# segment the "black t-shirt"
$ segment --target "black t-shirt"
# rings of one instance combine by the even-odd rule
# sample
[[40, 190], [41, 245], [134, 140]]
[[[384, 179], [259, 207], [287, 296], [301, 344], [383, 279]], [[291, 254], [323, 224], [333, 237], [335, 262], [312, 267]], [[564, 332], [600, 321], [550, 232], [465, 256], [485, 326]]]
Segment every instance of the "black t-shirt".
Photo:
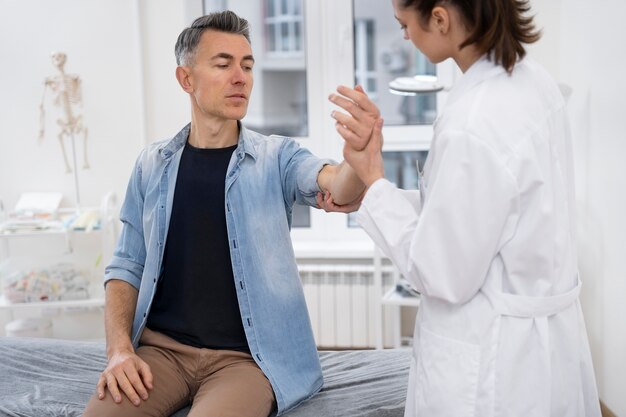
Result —
[[216, 149], [199, 149], [186, 144], [182, 154], [178, 173], [163, 262], [164, 267], [150, 311], [147, 324], [149, 328], [163, 333], [186, 345], [205, 348], [249, 351], [240, 314], [232, 269], [225, 214], [225, 179], [230, 159], [236, 146]]

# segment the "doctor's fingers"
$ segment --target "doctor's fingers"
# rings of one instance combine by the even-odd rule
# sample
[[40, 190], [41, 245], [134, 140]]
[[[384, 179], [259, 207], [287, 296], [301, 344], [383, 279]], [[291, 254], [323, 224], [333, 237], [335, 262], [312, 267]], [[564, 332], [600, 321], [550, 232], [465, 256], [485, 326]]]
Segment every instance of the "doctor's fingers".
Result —
[[361, 151], [368, 147], [376, 148], [376, 150], [381, 150], [383, 145], [384, 139], [382, 132], [384, 121], [381, 117], [376, 122], [367, 136], [356, 134], [353, 130], [338, 121], [335, 126], [338, 133], [340, 134], [347, 144], [357, 151]]
[[353, 117], [359, 120], [365, 120], [368, 118], [373, 119], [376, 117], [374, 112], [369, 112], [361, 107], [355, 102], [338, 94], [332, 93], [328, 98], [329, 101], [347, 112]]
[[318, 208], [322, 209], [327, 212], [329, 212], [338, 211], [335, 209], [336, 205], [335, 205], [331, 195], [329, 191], [324, 193], [317, 193], [316, 200], [318, 207]]
[[384, 137], [382, 131], [384, 124], [384, 119], [382, 118], [377, 119], [373, 128], [372, 134], [368, 143], [368, 146], [372, 148], [377, 152], [381, 152], [383, 145], [384, 141]]
[[361, 85], [357, 85], [354, 89], [344, 86], [337, 86], [337, 91], [341, 96], [338, 97], [344, 96], [357, 105], [363, 111], [369, 114], [373, 115], [374, 118], [378, 118], [380, 115], [380, 111], [376, 105], [372, 102], [365, 92]]
[[333, 94], [328, 99], [335, 104], [341, 109], [345, 110], [348, 114], [338, 110], [334, 110], [331, 114], [332, 117], [354, 130], [358, 134], [362, 136], [368, 136], [375, 122], [379, 116], [379, 112], [373, 112], [362, 109], [359, 105], [352, 101], [337, 95]]
[[360, 151], [364, 149], [367, 145], [370, 139], [372, 131], [366, 132], [361, 133], [363, 134], [358, 134], [353, 130], [340, 121], [336, 121], [335, 127], [337, 131], [348, 145], [354, 149]]

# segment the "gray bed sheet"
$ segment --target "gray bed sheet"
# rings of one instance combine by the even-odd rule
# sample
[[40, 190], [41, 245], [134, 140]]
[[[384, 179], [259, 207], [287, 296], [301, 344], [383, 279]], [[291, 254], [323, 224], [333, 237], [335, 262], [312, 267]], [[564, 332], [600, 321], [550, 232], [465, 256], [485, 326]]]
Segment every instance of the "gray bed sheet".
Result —
[[[94, 391], [98, 377], [106, 363], [104, 342], [87, 342], [47, 339], [0, 337], [0, 416], [19, 417], [72, 417], [80, 415], [86, 403]], [[404, 348], [378, 351], [369, 350], [353, 351], [323, 351], [319, 353], [324, 375], [325, 384], [321, 392], [295, 409], [283, 415], [290, 417], [398, 417], [403, 416], [410, 361], [410, 351]], [[171, 417], [183, 417], [187, 415], [188, 409], [182, 409]]]

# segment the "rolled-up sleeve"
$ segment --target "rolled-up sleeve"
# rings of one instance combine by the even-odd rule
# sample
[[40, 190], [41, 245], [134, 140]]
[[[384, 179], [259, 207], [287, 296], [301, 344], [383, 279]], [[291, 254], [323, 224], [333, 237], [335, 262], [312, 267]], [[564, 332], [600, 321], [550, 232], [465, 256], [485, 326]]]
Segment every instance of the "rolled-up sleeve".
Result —
[[285, 138], [281, 146], [279, 156], [280, 169], [283, 183], [285, 202], [292, 205], [295, 200], [296, 203], [311, 206], [316, 206], [316, 194], [321, 191], [318, 184], [317, 179], [319, 173], [325, 165], [335, 165], [338, 163], [330, 159], [322, 159], [315, 156], [308, 150], [299, 146], [293, 139]]
[[146, 258], [146, 251], [142, 221], [143, 205], [144, 198], [141, 188], [142, 175], [141, 160], [141, 155], [136, 163], [127, 188], [125, 199], [120, 212], [120, 219], [122, 223], [122, 230], [110, 264], [105, 269], [104, 281], [105, 285], [109, 280], [116, 279], [125, 281], [139, 289]]

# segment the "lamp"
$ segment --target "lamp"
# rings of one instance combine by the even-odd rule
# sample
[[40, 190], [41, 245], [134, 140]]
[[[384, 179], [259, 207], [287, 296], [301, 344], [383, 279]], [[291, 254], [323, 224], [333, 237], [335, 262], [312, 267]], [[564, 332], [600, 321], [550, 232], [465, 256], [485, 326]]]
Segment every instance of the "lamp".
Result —
[[390, 82], [388, 86], [390, 92], [397, 95], [412, 96], [419, 94], [433, 93], [438, 92], [444, 89], [444, 86], [438, 82], [437, 77], [432, 75], [417, 75], [412, 77], [399, 77]]

